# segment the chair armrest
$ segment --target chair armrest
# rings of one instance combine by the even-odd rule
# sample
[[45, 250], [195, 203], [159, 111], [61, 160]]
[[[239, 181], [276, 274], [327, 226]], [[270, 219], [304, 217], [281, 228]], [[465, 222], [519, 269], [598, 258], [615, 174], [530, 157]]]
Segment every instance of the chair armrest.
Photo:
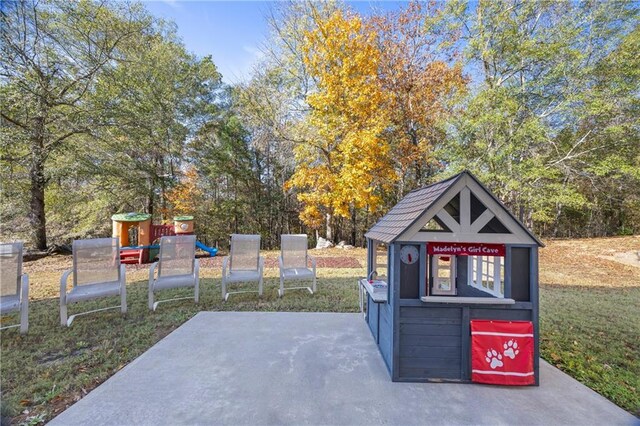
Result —
[[194, 278], [197, 279], [199, 278], [199, 259], [195, 259], [194, 262]]
[[120, 267], [120, 278], [122, 282], [122, 283], [126, 284], [126, 268], [124, 264], [121, 264]]
[[264, 269], [264, 258], [263, 256], [259, 256], [259, 270], [261, 275]]
[[278, 255], [279, 267], [280, 271], [280, 275], [282, 276], [284, 272], [284, 267], [282, 255], [280, 255], [279, 257]]
[[157, 267], [158, 263], [159, 262], [155, 262], [150, 266], [149, 271], [149, 280], [148, 278], [149, 287], [151, 287], [153, 283], [154, 279], [155, 271]]
[[24, 273], [21, 277], [21, 289], [20, 300], [23, 301], [27, 300], [28, 302], [29, 285], [29, 281], [28, 274]]
[[222, 269], [222, 276], [225, 277], [227, 276], [227, 269], [229, 260], [229, 256], [225, 256], [224, 258], [223, 256]]
[[69, 276], [73, 271], [71, 268], [70, 270], [65, 270], [61, 278], [60, 283], [60, 298], [61, 302], [65, 300], [66, 294], [66, 290], [68, 278]]

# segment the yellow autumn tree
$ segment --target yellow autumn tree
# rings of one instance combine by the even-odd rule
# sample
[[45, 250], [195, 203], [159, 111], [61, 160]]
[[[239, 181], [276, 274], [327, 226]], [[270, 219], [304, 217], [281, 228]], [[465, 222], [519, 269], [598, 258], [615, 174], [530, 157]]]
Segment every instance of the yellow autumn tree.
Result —
[[311, 110], [306, 120], [315, 133], [309, 136], [309, 142], [296, 145], [295, 154], [297, 165], [295, 172], [286, 184], [286, 188], [297, 188], [299, 200], [303, 206], [300, 217], [303, 222], [316, 229], [324, 222], [326, 226], [328, 239], [333, 239], [332, 220], [334, 216], [350, 217], [351, 209], [360, 209], [368, 206], [374, 212], [382, 202], [381, 192], [389, 187], [396, 178], [389, 156], [389, 144], [380, 136], [390, 122], [384, 109], [385, 97], [378, 76], [378, 66], [381, 54], [376, 42], [376, 34], [357, 16], [337, 10], [326, 18], [314, 13], [315, 30], [305, 33], [303, 46], [304, 60], [310, 74], [316, 82], [317, 89], [306, 98]]
[[169, 217], [173, 215], [194, 215], [198, 209], [202, 202], [202, 191], [198, 185], [199, 176], [197, 170], [193, 167], [189, 167], [185, 172], [179, 183], [165, 194], [166, 200], [173, 209], [163, 212], [165, 217]]

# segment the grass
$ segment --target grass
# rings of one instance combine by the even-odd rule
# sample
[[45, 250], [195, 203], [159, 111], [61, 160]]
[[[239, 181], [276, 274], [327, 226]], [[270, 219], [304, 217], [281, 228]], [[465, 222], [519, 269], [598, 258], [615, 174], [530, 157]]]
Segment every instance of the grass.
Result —
[[606, 288], [556, 286], [546, 285], [541, 288], [541, 354], [543, 358], [631, 413], [640, 416], [640, 288], [614, 289]]
[[633, 414], [640, 417], [640, 261], [634, 265], [627, 262], [631, 257], [637, 260], [636, 253], [640, 253], [640, 237], [625, 237], [550, 241], [547, 247], [540, 251], [540, 289], [541, 355], [546, 360]]
[[[147, 268], [130, 267], [127, 272], [129, 313], [123, 318], [117, 309], [77, 318], [69, 329], [59, 326], [58, 296], [60, 274], [71, 265], [69, 256], [54, 256], [24, 264], [31, 281], [29, 334], [21, 337], [14, 329], [1, 332], [0, 371], [2, 398], [2, 415], [12, 417], [14, 423], [37, 424], [49, 420], [134, 359], [162, 338], [201, 310], [358, 312], [358, 296], [355, 277], [365, 274], [364, 268], [319, 268], [318, 293], [312, 296], [302, 290], [287, 292], [284, 298], [277, 298], [278, 273], [276, 268], [266, 268], [265, 295], [260, 299], [254, 294], [232, 295], [227, 303], [221, 301], [220, 267], [201, 267], [201, 296], [198, 306], [189, 300], [161, 304], [154, 314], [147, 309]], [[541, 353], [545, 359], [632, 413], [639, 415], [640, 363], [640, 267], [624, 265], [611, 259], [620, 251], [640, 250], [640, 237], [627, 237], [614, 239], [551, 241], [541, 252]], [[365, 251], [360, 249], [349, 251], [332, 249], [313, 254], [317, 256], [354, 257], [364, 266]], [[83, 303], [70, 309], [70, 313], [117, 304], [115, 299]], [[161, 298], [189, 295], [189, 290], [163, 292]], [[276, 258], [277, 252], [265, 252], [266, 258]]]

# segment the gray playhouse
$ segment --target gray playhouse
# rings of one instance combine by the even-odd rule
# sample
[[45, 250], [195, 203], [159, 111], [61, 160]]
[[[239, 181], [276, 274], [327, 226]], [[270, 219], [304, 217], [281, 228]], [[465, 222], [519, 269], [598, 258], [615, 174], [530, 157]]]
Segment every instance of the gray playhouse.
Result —
[[366, 233], [368, 249], [367, 268], [368, 278], [360, 280], [361, 301], [366, 311], [365, 317], [393, 381], [472, 381], [500, 384], [539, 384], [538, 265], [538, 247], [544, 245], [523, 224], [518, 221], [496, 197], [469, 172], [463, 172], [446, 180], [410, 192]]

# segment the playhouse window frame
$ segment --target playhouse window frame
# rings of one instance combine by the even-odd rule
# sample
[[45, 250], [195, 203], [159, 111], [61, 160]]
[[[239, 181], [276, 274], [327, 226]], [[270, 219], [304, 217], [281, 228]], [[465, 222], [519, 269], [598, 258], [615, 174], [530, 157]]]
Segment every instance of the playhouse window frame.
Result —
[[[443, 296], [457, 296], [457, 256], [453, 255], [430, 255], [430, 263], [431, 261], [430, 269], [433, 283], [432, 285], [431, 294]], [[449, 278], [452, 286], [447, 290], [438, 288], [438, 275], [440, 270], [439, 261], [443, 257], [449, 257]]]
[[376, 240], [370, 240], [369, 242], [371, 253], [368, 257], [369, 266], [367, 272], [368, 275], [371, 271], [376, 271], [379, 279], [386, 281], [388, 276], [389, 264], [389, 246]]
[[468, 256], [467, 264], [468, 268], [468, 285], [498, 298], [504, 298], [505, 284], [505, 263], [502, 256]]

